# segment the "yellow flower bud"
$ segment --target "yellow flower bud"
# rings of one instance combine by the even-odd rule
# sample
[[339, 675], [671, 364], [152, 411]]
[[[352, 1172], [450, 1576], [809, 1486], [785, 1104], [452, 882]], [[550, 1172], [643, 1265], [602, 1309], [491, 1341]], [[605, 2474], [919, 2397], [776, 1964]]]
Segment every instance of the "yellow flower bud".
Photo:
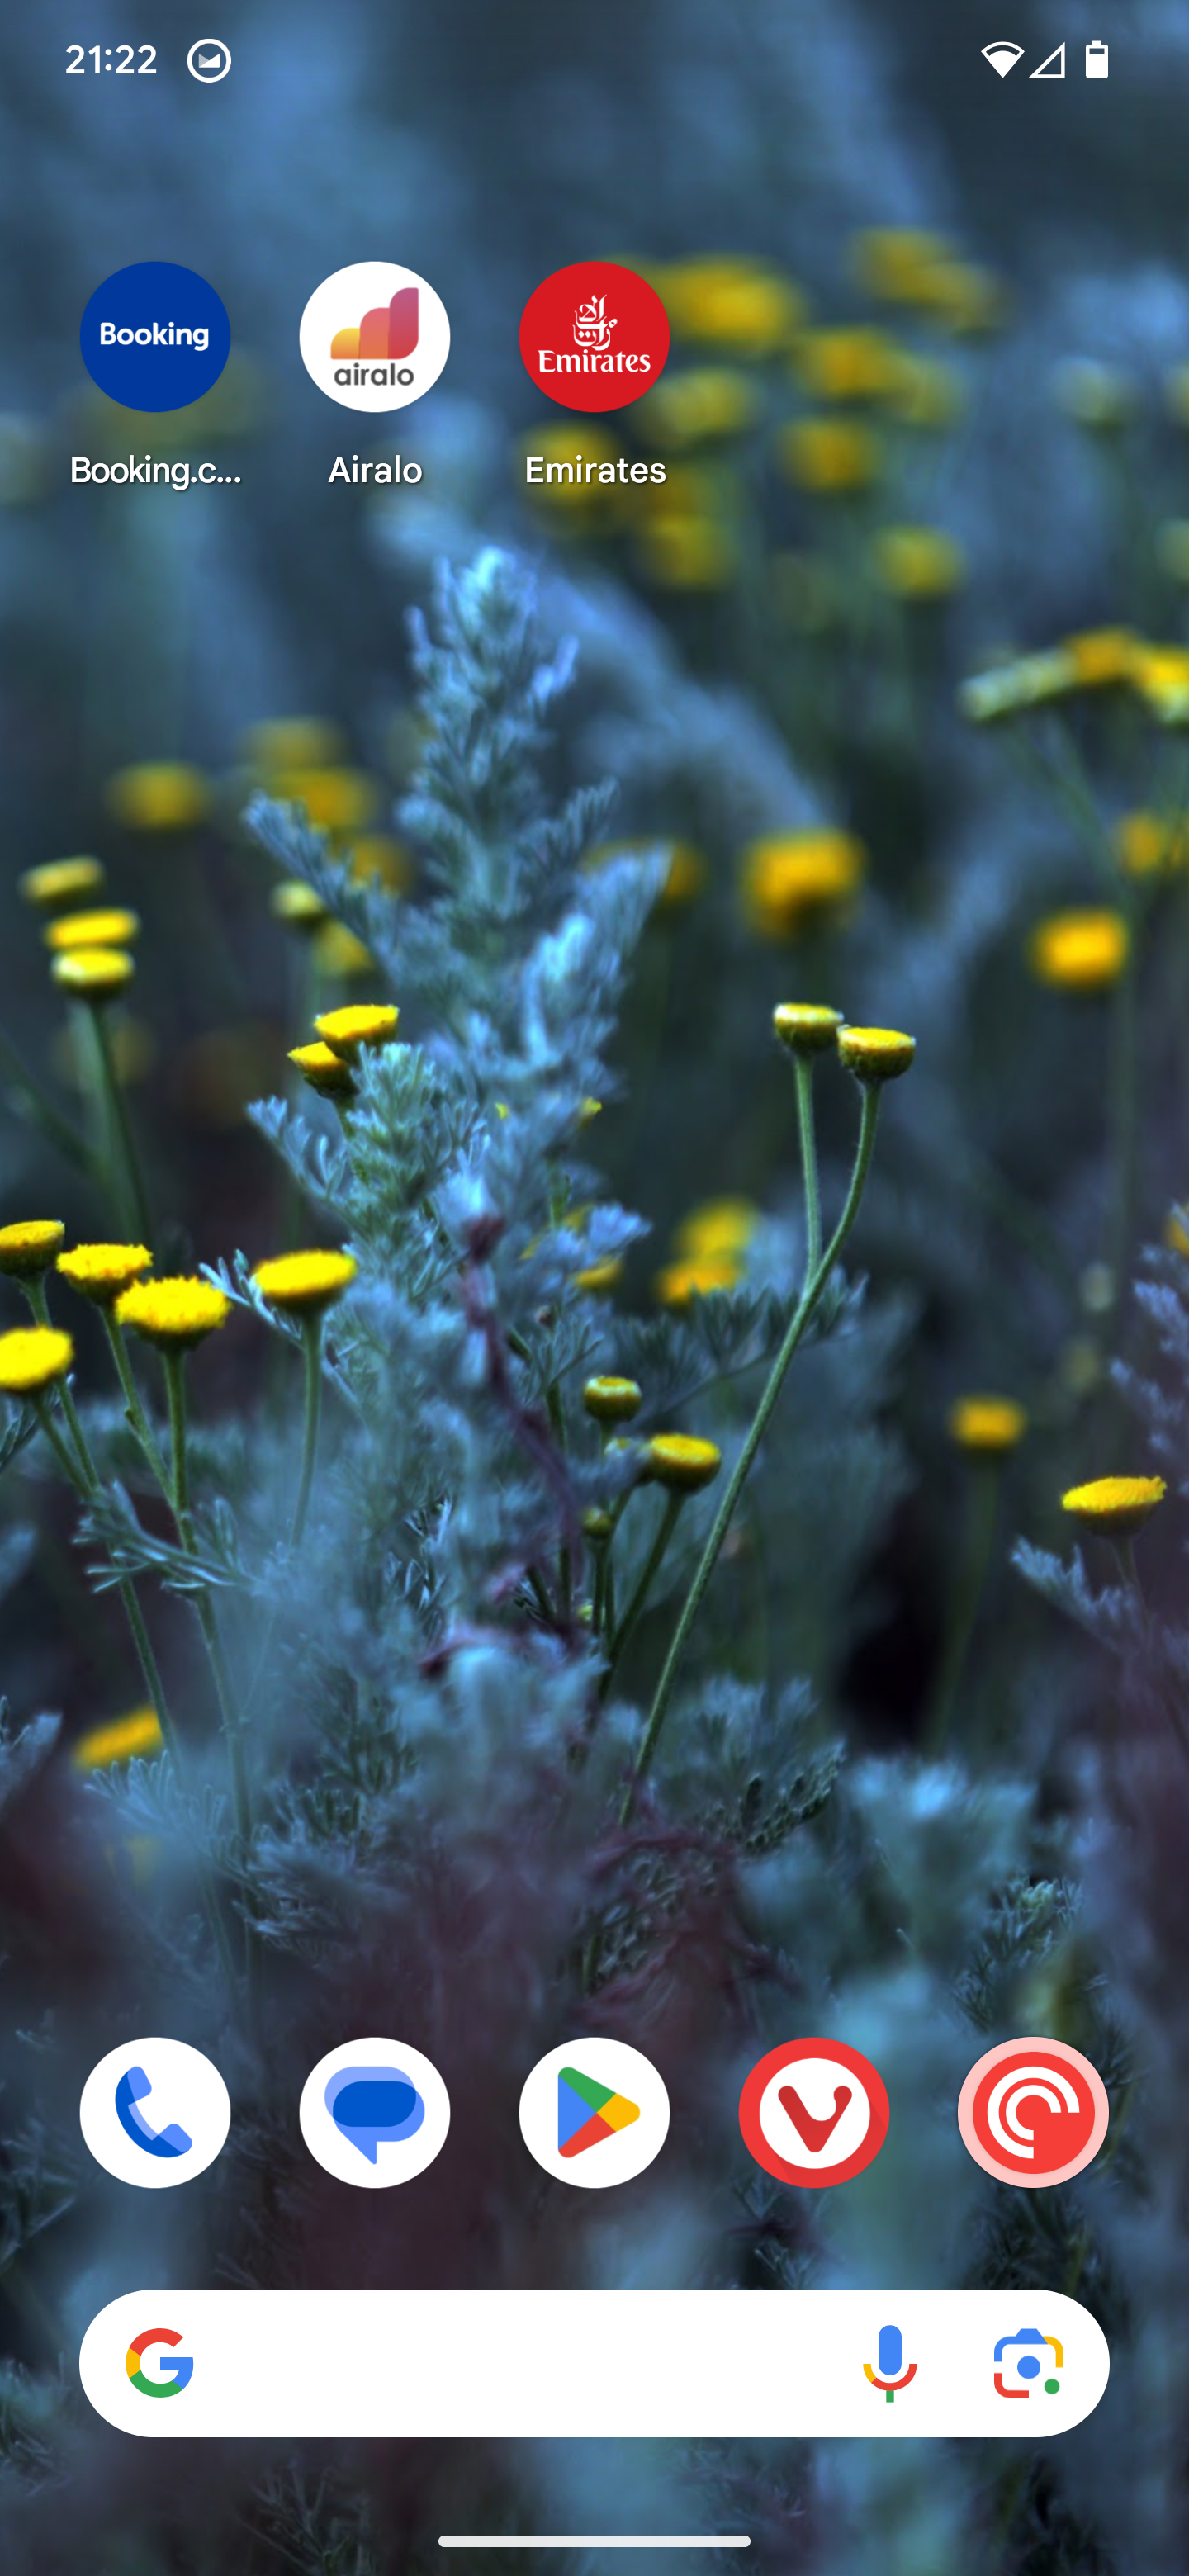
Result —
[[1166, 1494], [1166, 1481], [1159, 1477], [1108, 1476], [1069, 1490], [1062, 1497], [1062, 1507], [1087, 1529], [1113, 1537], [1131, 1537], [1146, 1524]]

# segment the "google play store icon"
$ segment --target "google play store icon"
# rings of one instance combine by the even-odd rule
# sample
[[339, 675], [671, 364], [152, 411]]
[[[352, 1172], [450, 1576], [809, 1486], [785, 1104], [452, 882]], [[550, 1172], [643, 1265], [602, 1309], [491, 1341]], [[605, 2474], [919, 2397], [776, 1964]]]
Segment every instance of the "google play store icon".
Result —
[[558, 2074], [558, 2151], [564, 2158], [574, 2158], [613, 2136], [640, 2119], [640, 2105], [574, 2067], [566, 2066]]
[[658, 2071], [642, 2053], [620, 2040], [587, 2034], [560, 2045], [540, 2059], [525, 2082], [520, 2098], [520, 2126], [527, 2148], [544, 2171], [558, 2181], [585, 2189], [601, 2190], [630, 2181], [649, 2166], [665, 2142], [670, 2118], [668, 2095]]

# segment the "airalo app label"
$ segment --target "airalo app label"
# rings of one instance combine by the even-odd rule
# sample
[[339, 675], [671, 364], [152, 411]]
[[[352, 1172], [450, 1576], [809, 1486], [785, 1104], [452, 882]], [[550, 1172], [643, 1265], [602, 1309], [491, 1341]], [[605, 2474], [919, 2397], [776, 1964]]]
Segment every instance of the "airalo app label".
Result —
[[193, 270], [170, 262], [151, 261], [132, 264], [114, 273], [91, 295], [80, 326], [80, 352], [91, 378], [109, 398], [135, 411], [158, 413], [188, 406], [210, 390], [224, 371], [230, 348], [230, 321], [215, 288]]
[[384, 262], [362, 262], [339, 270], [321, 284], [307, 302], [300, 325], [300, 351], [309, 376], [332, 400], [361, 412], [389, 412], [417, 400], [432, 387], [444, 369], [450, 350], [450, 327], [444, 303], [427, 281], [407, 268]]
[[520, 328], [520, 349], [526, 368], [540, 390], [567, 407], [588, 413], [622, 407], [642, 395], [658, 378], [669, 354], [670, 332], [666, 310], [655, 290], [633, 271], [614, 263], [597, 260], [577, 263], [552, 273], [536, 290], [523, 311]]

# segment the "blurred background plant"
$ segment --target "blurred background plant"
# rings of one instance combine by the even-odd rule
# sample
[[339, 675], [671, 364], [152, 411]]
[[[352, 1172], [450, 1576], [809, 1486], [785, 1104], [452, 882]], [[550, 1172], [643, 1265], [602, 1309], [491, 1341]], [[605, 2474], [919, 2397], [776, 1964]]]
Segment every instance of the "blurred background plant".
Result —
[[[0, 1547], [5, 1594], [0, 2175], [5, 2542], [12, 2568], [428, 2567], [440, 2522], [596, 2528], [608, 2480], [637, 2520], [749, 2528], [762, 2564], [819, 2571], [1177, 2571], [1185, 2564], [1186, 1633], [1182, 1616], [1189, 1249], [1184, 1121], [1189, 765], [1189, 309], [1180, 226], [1182, 0], [1129, 22], [1107, 89], [996, 87], [972, 37], [959, 78], [930, 11], [772, 5], [606, 6], [578, 32], [549, 10], [229, 8], [233, 77], [198, 92], [139, 0], [87, 35], [160, 44], [157, 86], [67, 80], [61, 12], [8, 28], [0, 106], [8, 186], [0, 436], [0, 689], [9, 865], [0, 892], [0, 1256], [10, 1329], [70, 1335], [87, 1485], [47, 1345], [10, 1353]], [[148, 2279], [1013, 2282], [1076, 2291], [1112, 2338], [1113, 2378], [1097, 2422], [1058, 2448], [722, 2447], [290, 2458], [239, 2445], [219, 2473], [136, 2459], [81, 2416], [72, 2352], [104, 2298]], [[913, 1033], [845, 1259], [803, 1340], [714, 1565], [646, 1770], [635, 1773], [679, 1614], [807, 1269], [795, 1067], [770, 1031], [788, 1001]], [[295, 350], [304, 299], [368, 240], [431, 276], [452, 316], [450, 369], [397, 426], [425, 481], [388, 496], [326, 480], [355, 425], [314, 395]], [[586, 2027], [616, 2030], [656, 2058], [675, 2105], [670, 2143], [613, 2228], [528, 2195], [514, 2101], [542, 2049]], [[344, 2210], [300, 2149], [294, 2107], [308, 2065], [355, 2026], [406, 2034], [444, 2069], [456, 2109], [448, 2151], [417, 2188]], [[87, 2068], [123, 2035], [158, 2027], [208, 2048], [232, 2087], [233, 2140], [209, 2177], [133, 2217], [79, 2146], [76, 2103]], [[810, 2212], [750, 2166], [733, 2118], [742, 2075], [775, 2040], [824, 2026], [870, 2052], [893, 2096], [890, 2142], [869, 2172]], [[232, 312], [233, 361], [196, 415], [127, 416], [79, 381], [76, 320], [95, 283], [150, 246], [210, 276]], [[611, 421], [543, 411], [516, 352], [515, 318], [545, 269], [602, 252], [648, 274], [671, 313], [673, 354], [655, 391]], [[972, 2058], [1021, 2029], [1083, 2045], [1107, 2079], [1113, 2129], [1096, 2168], [1052, 2194], [999, 2190], [965, 2158], [953, 2106]], [[70, 454], [227, 458], [219, 493], [73, 487]], [[211, 1328], [184, 1361], [124, 1332], [115, 1295], [199, 1279]], [[859, 1095], [824, 1057], [812, 1082], [827, 1239], [848, 1184]], [[526, 486], [524, 456], [664, 460], [663, 486]], [[1029, 60], [1078, 32], [1030, 0]], [[277, 1256], [342, 1250], [355, 1272], [272, 1271]], [[442, 557], [463, 571], [405, 647]]]

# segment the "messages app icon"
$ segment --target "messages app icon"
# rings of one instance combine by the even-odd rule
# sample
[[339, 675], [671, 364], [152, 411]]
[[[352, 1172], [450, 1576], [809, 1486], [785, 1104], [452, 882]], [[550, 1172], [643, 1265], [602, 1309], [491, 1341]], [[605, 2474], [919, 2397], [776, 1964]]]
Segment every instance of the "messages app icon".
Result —
[[358, 2188], [384, 2189], [413, 2179], [435, 2159], [446, 2139], [450, 2117], [449, 2097], [443, 2079], [427, 2057], [408, 2044], [370, 2036], [338, 2046], [317, 2063], [303, 2087], [299, 2115], [305, 2144], [326, 2171]]

